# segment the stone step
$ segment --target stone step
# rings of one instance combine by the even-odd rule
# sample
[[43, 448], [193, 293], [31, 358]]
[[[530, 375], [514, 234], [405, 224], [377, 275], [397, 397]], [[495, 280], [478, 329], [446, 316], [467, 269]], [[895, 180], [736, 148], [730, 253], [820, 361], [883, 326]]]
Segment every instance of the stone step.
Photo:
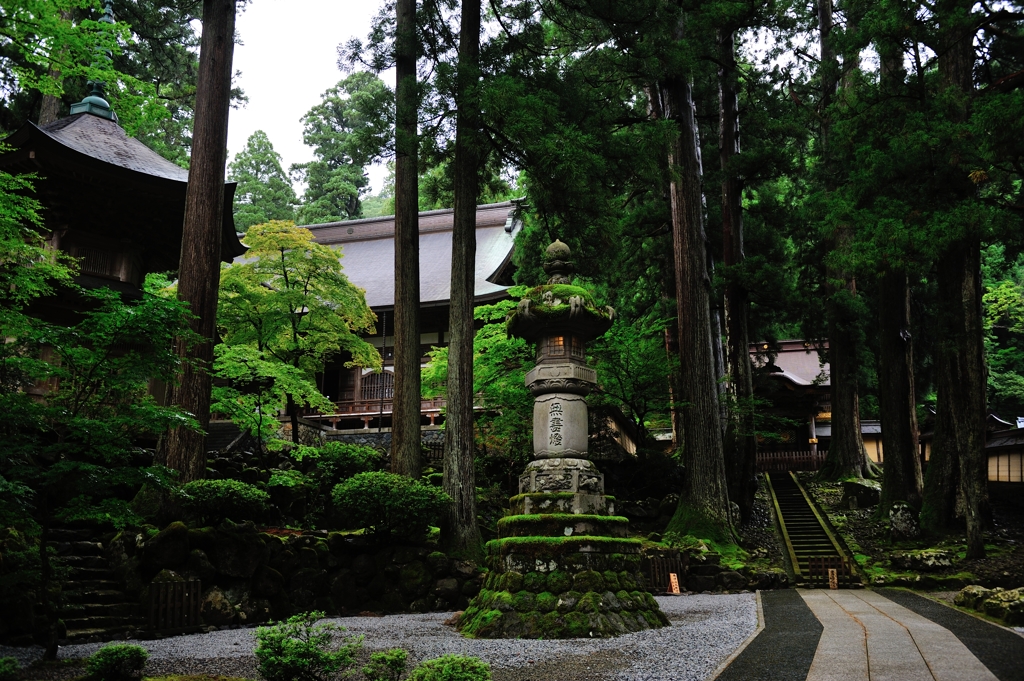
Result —
[[69, 576], [71, 581], [104, 580], [114, 581], [110, 579], [113, 575], [112, 570], [108, 567], [75, 567], [71, 567]]
[[64, 641], [65, 644], [70, 643], [79, 643], [105, 641], [113, 640], [123, 638], [126, 633], [133, 632], [139, 627], [127, 624], [118, 626], [68, 629]]
[[52, 543], [57, 555], [63, 556], [103, 556], [104, 548], [101, 543], [89, 541], [64, 541]]
[[64, 600], [68, 603], [83, 604], [102, 604], [128, 602], [128, 600], [122, 591], [115, 589], [88, 589], [84, 588], [70, 591], [63, 591]]
[[121, 582], [111, 579], [87, 579], [75, 578], [67, 581], [64, 587], [66, 591], [94, 590], [117, 590], [121, 588]]
[[75, 568], [104, 569], [109, 570], [109, 564], [105, 557], [97, 555], [81, 555], [76, 554], [62, 556], [61, 559], [68, 567]]
[[139, 607], [137, 604], [125, 601], [105, 603], [76, 603], [65, 605], [62, 609], [62, 616], [64, 620], [96, 616], [121, 618], [138, 616]]
[[70, 542], [85, 541], [91, 538], [93, 531], [90, 529], [53, 528], [48, 531], [48, 540], [54, 542]]
[[67, 626], [69, 633], [73, 630], [88, 630], [110, 628], [126, 626], [140, 626], [145, 623], [146, 619], [140, 616], [115, 616], [93, 615], [84, 617], [72, 618], [64, 618], [65, 625]]

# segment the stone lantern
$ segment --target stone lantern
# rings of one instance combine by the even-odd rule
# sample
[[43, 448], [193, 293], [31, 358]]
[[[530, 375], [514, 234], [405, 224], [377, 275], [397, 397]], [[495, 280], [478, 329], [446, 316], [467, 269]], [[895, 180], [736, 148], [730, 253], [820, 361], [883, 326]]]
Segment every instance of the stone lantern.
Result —
[[605, 333], [614, 321], [614, 309], [597, 309], [588, 290], [571, 284], [572, 265], [568, 246], [557, 240], [546, 249], [544, 266], [549, 282], [530, 290], [507, 321], [508, 334], [537, 344], [536, 366], [526, 375], [526, 384], [535, 397], [533, 417], [534, 458], [519, 479], [519, 494], [511, 498], [511, 514], [498, 522], [499, 538], [486, 545], [491, 570], [484, 587], [460, 618], [459, 628], [464, 634], [488, 638], [546, 638], [607, 637], [669, 624], [653, 598], [644, 590], [640, 567], [640, 540], [628, 538], [628, 519], [614, 515], [614, 500], [604, 494], [604, 476], [588, 457], [588, 410], [585, 398], [598, 382], [595, 370], [586, 364], [585, 343]]

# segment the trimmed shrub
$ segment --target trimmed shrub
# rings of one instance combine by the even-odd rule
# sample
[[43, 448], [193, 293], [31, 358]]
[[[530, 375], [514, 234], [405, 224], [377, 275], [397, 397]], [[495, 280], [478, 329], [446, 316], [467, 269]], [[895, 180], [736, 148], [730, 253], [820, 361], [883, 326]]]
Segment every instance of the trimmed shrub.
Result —
[[260, 674], [268, 681], [327, 681], [337, 672], [351, 666], [362, 643], [362, 637], [348, 637], [343, 639], [340, 645], [334, 646], [334, 633], [346, 631], [343, 627], [326, 623], [317, 624], [326, 614], [316, 611], [292, 616], [286, 621], [267, 627], [258, 627], [256, 635], [257, 645], [255, 652]]
[[87, 659], [86, 668], [89, 677], [95, 681], [136, 681], [142, 678], [144, 666], [149, 656], [148, 650], [140, 646], [128, 644], [116, 644], [103, 647]]
[[491, 681], [490, 665], [476, 657], [456, 655], [446, 655], [439, 658], [425, 661], [418, 665], [408, 677], [408, 681]]
[[316, 473], [328, 490], [347, 479], [361, 473], [373, 471], [378, 468], [382, 461], [381, 453], [369, 446], [337, 442], [329, 442], [319, 448], [319, 453], [316, 459]]
[[215, 523], [228, 518], [238, 522], [245, 520], [258, 520], [266, 510], [269, 496], [266, 492], [252, 485], [231, 479], [220, 480], [197, 480], [186, 484], [181, 487], [178, 494], [183, 506], [192, 515], [207, 523]]
[[0, 658], [0, 681], [15, 681], [18, 679], [20, 666], [16, 659], [11, 657]]
[[363, 667], [363, 673], [368, 681], [398, 681], [406, 668], [407, 652], [400, 648], [394, 648], [383, 652], [376, 652], [371, 655], [369, 664]]
[[444, 492], [420, 481], [400, 475], [384, 472], [368, 472], [359, 474], [335, 487], [333, 491], [333, 500], [336, 510], [347, 522], [365, 528], [380, 539], [423, 536], [430, 525], [436, 525], [442, 511], [451, 500]]

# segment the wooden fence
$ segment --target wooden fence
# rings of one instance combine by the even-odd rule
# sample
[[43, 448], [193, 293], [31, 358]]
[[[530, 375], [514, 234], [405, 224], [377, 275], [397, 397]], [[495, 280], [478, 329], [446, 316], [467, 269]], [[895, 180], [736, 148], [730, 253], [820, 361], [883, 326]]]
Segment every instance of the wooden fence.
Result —
[[830, 570], [835, 570], [836, 576], [836, 588], [860, 583], [859, 578], [855, 575], [849, 562], [844, 556], [832, 556], [813, 556], [808, 558], [808, 580], [811, 586], [822, 588], [830, 588]]
[[642, 561], [642, 570], [647, 582], [647, 590], [656, 594], [663, 594], [670, 591], [670, 573], [676, 574], [680, 583], [685, 582], [685, 564], [682, 557], [678, 551], [673, 551], [645, 556]]
[[200, 626], [201, 580], [189, 580], [180, 582], [162, 582], [150, 584], [150, 602], [148, 622], [150, 629], [155, 631], [186, 630]]
[[819, 469], [825, 460], [827, 452], [819, 450], [815, 452], [808, 450], [798, 451], [778, 451], [758, 452], [756, 462], [757, 472], [798, 471], [815, 471]]

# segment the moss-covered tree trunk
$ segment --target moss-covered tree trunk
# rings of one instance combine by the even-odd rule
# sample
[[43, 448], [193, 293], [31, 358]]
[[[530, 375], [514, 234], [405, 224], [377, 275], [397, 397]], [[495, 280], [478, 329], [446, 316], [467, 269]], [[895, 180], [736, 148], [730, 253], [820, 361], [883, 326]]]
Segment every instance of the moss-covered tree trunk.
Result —
[[194, 346], [179, 342], [178, 353], [185, 362], [179, 384], [172, 392], [174, 403], [195, 417], [202, 430], [176, 428], [167, 435], [166, 465], [181, 473], [180, 482], [187, 482], [205, 477], [206, 463], [204, 433], [210, 420], [211, 378], [209, 371], [212, 364], [218, 295], [223, 224], [225, 171], [236, 8], [236, 0], [203, 0], [203, 27], [197, 84], [192, 153], [186, 193], [178, 290], [178, 298], [187, 303], [195, 317], [190, 326], [202, 340]]
[[415, 27], [416, 0], [397, 0], [395, 52], [396, 76], [395, 237], [395, 303], [394, 316], [395, 338], [394, 357], [395, 385], [393, 398], [391, 472], [418, 478], [421, 470], [420, 389], [421, 358], [419, 320], [420, 289], [418, 211], [418, 104], [416, 66], [418, 50]]
[[479, 191], [479, 171], [483, 154], [479, 130], [478, 66], [481, 19], [481, 0], [463, 0], [459, 48], [457, 118], [455, 162], [455, 195], [451, 283], [450, 327], [451, 339], [449, 347], [444, 455], [443, 489], [453, 500], [442, 520], [442, 541], [447, 551], [459, 553], [478, 553], [480, 548], [481, 538], [476, 515], [474, 462], [475, 458], [473, 357], [474, 329], [473, 316], [476, 239], [476, 204]]
[[885, 516], [894, 502], [904, 501], [919, 509], [922, 498], [922, 471], [918, 449], [918, 433], [913, 368], [913, 345], [910, 330], [910, 291], [906, 272], [900, 269], [886, 271], [880, 281], [879, 304], [879, 338], [878, 389], [884, 457], [884, 470], [879, 511]]
[[665, 116], [678, 125], [678, 135], [669, 148], [670, 188], [680, 370], [679, 394], [675, 396], [679, 406], [682, 424], [682, 459], [685, 475], [679, 506], [670, 524], [672, 531], [709, 538], [728, 537], [729, 518], [717, 379], [712, 341], [711, 284], [707, 266], [707, 243], [703, 219], [701, 166], [691, 87], [685, 76], [677, 76], [660, 85]]

